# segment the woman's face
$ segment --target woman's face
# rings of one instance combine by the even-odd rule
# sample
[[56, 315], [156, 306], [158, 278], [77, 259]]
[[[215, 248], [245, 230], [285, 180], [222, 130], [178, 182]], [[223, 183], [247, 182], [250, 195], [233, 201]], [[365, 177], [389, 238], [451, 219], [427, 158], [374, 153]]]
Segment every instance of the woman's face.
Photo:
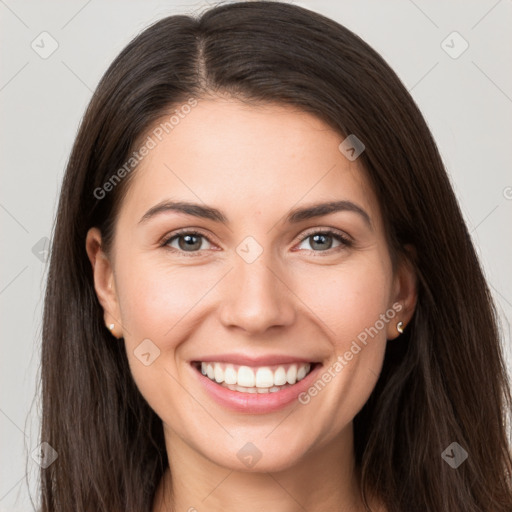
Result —
[[[136, 170], [119, 214], [113, 248], [109, 258], [99, 258], [100, 233], [95, 228], [88, 233], [87, 248], [94, 267], [96, 291], [105, 311], [105, 322], [115, 324], [114, 333], [123, 337], [133, 378], [145, 399], [163, 421], [168, 450], [184, 446], [196, 457], [233, 469], [271, 471], [287, 468], [331, 444], [350, 429], [352, 420], [368, 398], [378, 379], [387, 340], [397, 337], [396, 323], [410, 319], [414, 303], [413, 276], [404, 268], [393, 274], [378, 204], [358, 160], [351, 161], [337, 148], [344, 139], [315, 117], [288, 107], [270, 105], [255, 107], [237, 101], [201, 100], [167, 135], [152, 148]], [[338, 203], [331, 211], [318, 205]], [[173, 203], [188, 204], [186, 208], [173, 208]], [[308, 362], [313, 370], [304, 377]], [[294, 366], [300, 379], [295, 385]], [[201, 361], [210, 378], [201, 372]]]

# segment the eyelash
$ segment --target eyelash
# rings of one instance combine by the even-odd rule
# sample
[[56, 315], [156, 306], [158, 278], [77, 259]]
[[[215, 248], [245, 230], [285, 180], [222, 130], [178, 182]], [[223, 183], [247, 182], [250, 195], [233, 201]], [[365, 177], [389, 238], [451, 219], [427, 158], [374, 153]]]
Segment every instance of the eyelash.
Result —
[[[340, 246], [321, 251], [308, 250], [309, 252], [316, 253], [326, 253], [330, 255], [334, 252], [352, 247], [353, 242], [341, 232], [333, 229], [319, 230], [309, 232], [301, 238], [298, 242], [300, 244], [314, 235], [318, 234], [331, 236], [342, 244]], [[163, 239], [159, 246], [173, 252], [176, 252], [185, 257], [193, 257], [200, 256], [202, 250], [194, 251], [184, 251], [174, 248], [169, 247], [168, 244], [175, 239], [185, 235], [191, 235], [204, 238], [210, 243], [212, 243], [207, 236], [200, 232], [192, 229], [184, 229], [173, 233]], [[321, 254], [314, 254], [317, 256], [321, 256]]]

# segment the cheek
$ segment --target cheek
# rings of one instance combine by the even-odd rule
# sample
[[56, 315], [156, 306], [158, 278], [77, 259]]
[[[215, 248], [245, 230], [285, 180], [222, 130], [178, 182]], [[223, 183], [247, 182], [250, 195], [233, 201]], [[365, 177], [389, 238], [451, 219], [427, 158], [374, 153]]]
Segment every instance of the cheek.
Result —
[[[302, 273], [302, 278], [296, 280], [295, 285], [296, 294], [313, 313], [318, 323], [337, 348], [337, 352], [347, 350], [353, 340], [361, 333], [375, 325], [381, 314], [384, 314], [389, 306], [389, 299], [391, 287], [390, 267], [386, 259], [380, 258], [377, 252], [362, 255], [338, 266], [321, 267]], [[380, 324], [379, 335], [385, 337], [385, 331]]]
[[[322, 382], [316, 382], [308, 392], [304, 404], [312, 397], [322, 393], [322, 398], [315, 406], [340, 411], [331, 427], [336, 431], [340, 424], [345, 424], [353, 418], [366, 402], [376, 384], [383, 360], [386, 346], [386, 326], [395, 310], [389, 310], [389, 300], [392, 281], [390, 263], [377, 252], [366, 254], [344, 265], [340, 265], [334, 273], [330, 271], [310, 277], [308, 281], [310, 307], [321, 318], [324, 331], [330, 340], [333, 351], [332, 357], [319, 378]], [[325, 388], [329, 390], [325, 393], [321, 390]]]
[[311, 416], [326, 414], [330, 418], [327, 437], [336, 435], [343, 426], [347, 425], [364, 406], [375, 386], [383, 362], [386, 345], [386, 323], [380, 319], [389, 311], [388, 299], [391, 285], [390, 272], [386, 265], [386, 260], [378, 262], [377, 258], [370, 257], [365, 260], [360, 259], [353, 264], [339, 267], [333, 275], [332, 268], [327, 272], [318, 272], [308, 277], [301, 292], [303, 300], [321, 321], [317, 321], [331, 345], [332, 354], [318, 378], [300, 398], [299, 402], [307, 407], [311, 406]]
[[130, 268], [121, 267], [118, 276], [118, 293], [122, 323], [133, 340], [147, 338], [169, 342], [175, 336], [169, 336], [170, 332], [184, 320], [200, 302], [207, 292], [214, 287], [218, 277], [199, 266], [178, 266], [148, 259], [144, 261], [134, 261]]
[[127, 258], [124, 262], [119, 261], [116, 274], [116, 285], [124, 334], [124, 341], [131, 372], [139, 390], [151, 407], [163, 419], [166, 413], [180, 407], [180, 401], [184, 399], [183, 391], [179, 383], [182, 369], [178, 364], [178, 347], [186, 337], [189, 320], [200, 305], [200, 300], [216, 281], [215, 276], [208, 275], [197, 267], [178, 267], [148, 258]]

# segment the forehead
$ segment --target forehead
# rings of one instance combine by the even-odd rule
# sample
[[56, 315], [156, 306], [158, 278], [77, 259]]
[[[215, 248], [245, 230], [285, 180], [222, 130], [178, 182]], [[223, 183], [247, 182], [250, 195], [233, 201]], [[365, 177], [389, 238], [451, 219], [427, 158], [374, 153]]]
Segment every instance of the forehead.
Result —
[[145, 134], [144, 140], [152, 139], [152, 146], [135, 171], [125, 201], [130, 208], [121, 207], [130, 215], [142, 214], [144, 210], [165, 199], [172, 198], [206, 203], [236, 215], [255, 213], [276, 216], [303, 202], [338, 200], [342, 199], [355, 201], [370, 213], [375, 222], [379, 223], [377, 202], [360, 162], [348, 160], [337, 147], [345, 138], [316, 117], [291, 106], [272, 104], [254, 106], [237, 100], [214, 99], [200, 101], [172, 127], [168, 122], [171, 115], [166, 115]]

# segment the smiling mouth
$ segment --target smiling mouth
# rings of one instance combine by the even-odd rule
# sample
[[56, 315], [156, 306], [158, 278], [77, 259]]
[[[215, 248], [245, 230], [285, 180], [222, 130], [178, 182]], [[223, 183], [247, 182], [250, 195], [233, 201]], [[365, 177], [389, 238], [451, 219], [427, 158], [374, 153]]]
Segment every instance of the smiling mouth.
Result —
[[192, 361], [191, 363], [194, 368], [204, 376], [219, 385], [234, 391], [246, 393], [273, 393], [291, 387], [302, 380], [321, 363], [312, 362], [308, 363], [294, 363], [255, 367], [219, 362], [210, 362]]

